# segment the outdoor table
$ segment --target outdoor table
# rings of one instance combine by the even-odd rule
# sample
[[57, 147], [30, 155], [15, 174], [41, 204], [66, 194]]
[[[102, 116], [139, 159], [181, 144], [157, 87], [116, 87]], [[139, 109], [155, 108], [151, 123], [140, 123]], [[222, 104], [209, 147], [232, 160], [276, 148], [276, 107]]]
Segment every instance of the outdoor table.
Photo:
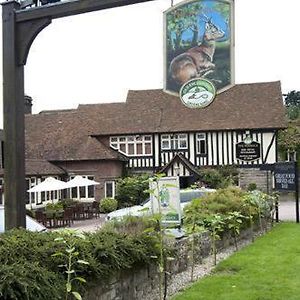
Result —
[[44, 213], [46, 217], [49, 221], [49, 226], [52, 227], [58, 227], [58, 220], [63, 216], [64, 210], [48, 210], [44, 212]]

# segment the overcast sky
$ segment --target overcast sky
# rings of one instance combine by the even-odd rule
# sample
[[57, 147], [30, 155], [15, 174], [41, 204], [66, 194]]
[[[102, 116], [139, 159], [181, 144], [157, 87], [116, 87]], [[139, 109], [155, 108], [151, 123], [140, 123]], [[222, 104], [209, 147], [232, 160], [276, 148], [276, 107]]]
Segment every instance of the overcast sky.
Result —
[[[45, 29], [38, 36], [32, 45], [25, 70], [25, 92], [33, 98], [33, 113], [43, 110], [69, 108], [76, 108], [79, 103], [95, 103], [125, 101], [128, 89], [145, 89], [162, 88], [163, 84], [163, 12], [170, 7], [170, 0], [158, 0], [153, 2], [139, 4], [55, 20]], [[300, 0], [235, 0], [235, 83], [246, 83], [281, 80], [283, 91], [300, 90], [300, 31], [299, 20]]]

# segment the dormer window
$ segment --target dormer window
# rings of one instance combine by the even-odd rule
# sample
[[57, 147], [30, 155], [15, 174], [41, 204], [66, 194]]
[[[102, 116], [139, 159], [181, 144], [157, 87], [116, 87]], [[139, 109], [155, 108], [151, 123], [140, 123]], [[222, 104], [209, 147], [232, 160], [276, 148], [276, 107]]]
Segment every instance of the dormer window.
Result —
[[131, 135], [129, 136], [125, 136], [111, 137], [110, 140], [110, 145], [111, 147], [128, 156], [139, 156], [152, 155], [152, 136], [150, 135]]

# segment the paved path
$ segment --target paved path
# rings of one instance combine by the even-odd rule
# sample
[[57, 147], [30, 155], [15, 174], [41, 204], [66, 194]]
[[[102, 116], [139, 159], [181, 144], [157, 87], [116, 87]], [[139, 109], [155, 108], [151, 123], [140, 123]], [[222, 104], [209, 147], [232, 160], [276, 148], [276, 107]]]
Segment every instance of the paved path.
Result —
[[[105, 221], [105, 214], [101, 214], [100, 217], [101, 218], [97, 218], [82, 220], [75, 220], [71, 227], [66, 227], [69, 228], [74, 229], [83, 232], [93, 232], [100, 228], [101, 228]], [[61, 230], [65, 228], [54, 228], [56, 229], [51, 229], [54, 230]]]

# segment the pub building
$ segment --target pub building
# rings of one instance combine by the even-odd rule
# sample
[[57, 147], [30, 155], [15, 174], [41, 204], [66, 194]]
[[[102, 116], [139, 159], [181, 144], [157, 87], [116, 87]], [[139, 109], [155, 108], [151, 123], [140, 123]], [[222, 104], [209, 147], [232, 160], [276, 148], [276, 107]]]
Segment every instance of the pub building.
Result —
[[[114, 197], [116, 180], [126, 174], [135, 174], [163, 172], [168, 176], [180, 176], [181, 188], [186, 187], [199, 179], [199, 169], [228, 165], [235, 165], [239, 170], [239, 186], [245, 187], [254, 181], [260, 189], [266, 190], [270, 184], [271, 174], [266, 170], [267, 166], [278, 161], [277, 135], [279, 130], [286, 127], [285, 112], [283, 104], [280, 81], [260, 83], [237, 84], [217, 95], [212, 103], [204, 109], [190, 109], [182, 104], [178, 96], [174, 96], [159, 90], [129, 90], [126, 102], [99, 104], [78, 105], [78, 109], [45, 111], [35, 114], [28, 113], [25, 118], [26, 154], [26, 179], [28, 188], [32, 187], [50, 176], [67, 180], [78, 174], [101, 183], [97, 186], [70, 190], [71, 196], [86, 201], [99, 200], [105, 197]], [[32, 207], [41, 206], [53, 200], [57, 200], [61, 197], [60, 192], [27, 193], [27, 204]]]

